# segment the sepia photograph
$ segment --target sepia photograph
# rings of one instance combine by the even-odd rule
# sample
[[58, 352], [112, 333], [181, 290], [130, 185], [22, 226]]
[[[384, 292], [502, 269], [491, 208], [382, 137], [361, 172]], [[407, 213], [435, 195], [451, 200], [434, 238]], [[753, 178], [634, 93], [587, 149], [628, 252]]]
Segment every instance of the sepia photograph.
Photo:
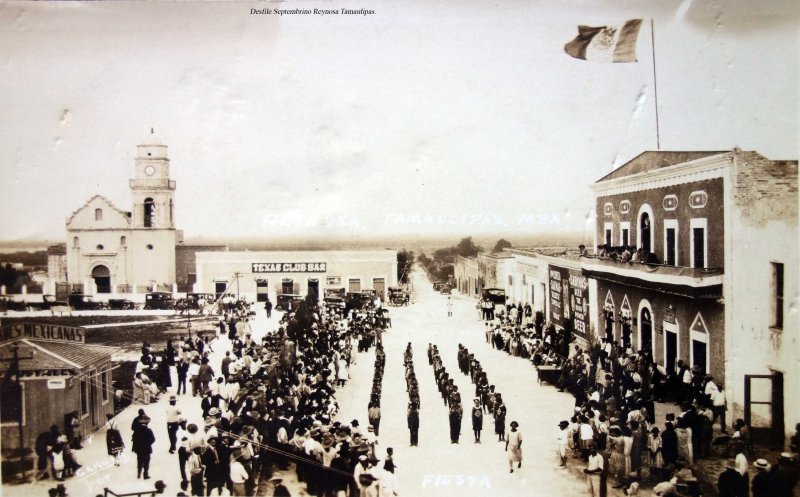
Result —
[[0, 496], [567, 497], [800, 497], [800, 365], [798, 207], [800, 4], [790, 0], [563, 0], [491, 0], [0, 1]]

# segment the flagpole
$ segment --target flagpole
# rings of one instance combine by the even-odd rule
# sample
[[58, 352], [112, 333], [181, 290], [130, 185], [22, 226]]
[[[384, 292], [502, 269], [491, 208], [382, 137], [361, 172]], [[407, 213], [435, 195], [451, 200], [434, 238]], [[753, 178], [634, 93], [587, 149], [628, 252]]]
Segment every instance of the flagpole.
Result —
[[653, 69], [654, 91], [656, 126], [657, 150], [660, 150], [660, 133], [659, 126], [658, 103], [657, 81], [656, 72], [656, 59], [655, 55], [654, 34], [654, 25], [652, 17], [651, 19], [651, 41], [652, 53]]

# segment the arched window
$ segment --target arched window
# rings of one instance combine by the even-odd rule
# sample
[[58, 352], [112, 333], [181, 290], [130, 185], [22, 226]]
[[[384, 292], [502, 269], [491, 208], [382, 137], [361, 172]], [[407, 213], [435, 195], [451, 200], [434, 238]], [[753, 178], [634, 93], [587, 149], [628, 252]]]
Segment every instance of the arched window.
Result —
[[79, 236], [78, 238], [77, 236], [73, 238], [73, 248], [78, 248], [80, 247], [79, 242]]
[[96, 208], [95, 211], [95, 221], [102, 221], [103, 219], [103, 210], [100, 208]]
[[120, 239], [120, 246], [122, 247], [126, 247], [127, 245], [127, 241], [126, 236], [121, 236]]
[[145, 198], [143, 207], [144, 221], [144, 227], [153, 227], [153, 225], [155, 214], [155, 206], [154, 202], [152, 198]]

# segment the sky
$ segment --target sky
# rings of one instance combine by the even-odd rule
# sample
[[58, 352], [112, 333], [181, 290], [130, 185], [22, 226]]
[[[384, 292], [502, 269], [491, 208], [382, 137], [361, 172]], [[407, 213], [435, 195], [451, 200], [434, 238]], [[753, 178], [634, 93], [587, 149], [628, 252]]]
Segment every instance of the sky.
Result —
[[[662, 150], [755, 150], [772, 159], [798, 159], [798, 3], [786, 1], [516, 1], [330, 1], [268, 2], [36, 2], [0, 2], [0, 202], [0, 240], [65, 239], [65, 219], [94, 194], [103, 194], [124, 211], [132, 208], [128, 185], [137, 145], [148, 140], [150, 129], [169, 147], [178, 228], [190, 237], [446, 235], [577, 233], [591, 231], [594, 202], [589, 185], [643, 151], [656, 149], [653, 55], [655, 51], [660, 141]], [[570, 58], [562, 47], [577, 35], [577, 25], [620, 25], [632, 17], [645, 19], [638, 39], [636, 64], [604, 64]], [[372, 9], [371, 15], [301, 15], [251, 14], [251, 9]]]

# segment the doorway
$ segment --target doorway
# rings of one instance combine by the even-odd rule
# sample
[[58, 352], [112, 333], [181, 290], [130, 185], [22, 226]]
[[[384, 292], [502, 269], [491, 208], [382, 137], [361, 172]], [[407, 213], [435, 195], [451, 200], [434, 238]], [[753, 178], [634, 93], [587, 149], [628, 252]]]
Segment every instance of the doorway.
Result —
[[319, 280], [316, 278], [309, 278], [307, 285], [308, 290], [306, 295], [316, 303], [319, 299]]
[[91, 275], [94, 281], [98, 293], [102, 293], [104, 294], [111, 293], [111, 281], [110, 272], [107, 266], [103, 265], [98, 265], [92, 269]]
[[293, 294], [294, 292], [294, 288], [293, 279], [289, 278], [283, 278], [281, 284], [281, 293], [284, 294]]
[[666, 329], [667, 324], [665, 323], [664, 333], [665, 347], [665, 356], [664, 365], [668, 375], [669, 374], [675, 371], [675, 367], [678, 355], [678, 335], [677, 331]]
[[753, 440], [760, 443], [769, 445], [773, 448], [779, 450], [783, 449], [784, 439], [783, 372], [774, 372], [770, 375], [745, 375], [744, 416], [745, 424], [750, 428]]
[[639, 325], [640, 339], [640, 349], [646, 352], [652, 352], [652, 336], [653, 326], [651, 313], [648, 308], [642, 308], [639, 319], [640, 327]]
[[385, 278], [373, 278], [373, 289], [378, 297], [383, 301], [385, 300]]
[[700, 371], [704, 373], [708, 372], [706, 359], [707, 355], [707, 344], [703, 341], [697, 340], [693, 338], [692, 341], [692, 367], [696, 366], [699, 367]]

